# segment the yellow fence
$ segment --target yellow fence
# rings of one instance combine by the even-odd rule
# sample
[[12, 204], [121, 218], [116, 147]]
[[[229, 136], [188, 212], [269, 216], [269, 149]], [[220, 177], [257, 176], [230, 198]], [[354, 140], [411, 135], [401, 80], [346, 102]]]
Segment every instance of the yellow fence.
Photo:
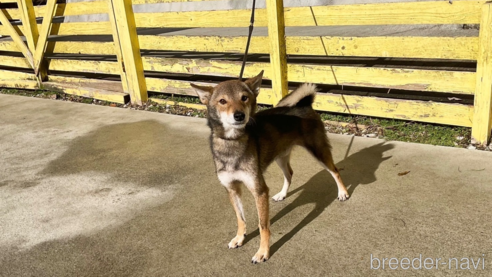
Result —
[[[492, 15], [491, 4], [484, 1], [442, 1], [283, 8], [282, 0], [267, 0], [267, 9], [257, 9], [255, 27], [268, 27], [268, 36], [253, 36], [249, 54], [269, 54], [268, 61], [248, 62], [245, 71], [245, 77], [255, 76], [260, 70], [265, 70], [265, 79], [270, 80], [272, 85], [261, 90], [258, 103], [275, 105], [287, 92], [289, 82], [311, 82], [322, 85], [393, 89], [434, 93], [473, 96], [474, 105], [349, 94], [342, 90], [335, 93], [320, 92], [315, 103], [315, 108], [320, 111], [335, 112], [472, 127], [472, 136], [478, 143], [487, 143], [490, 137], [492, 118]], [[11, 37], [0, 39], [0, 87], [35, 89], [60, 89], [67, 93], [122, 103], [129, 101], [137, 104], [147, 100], [150, 93], [170, 93], [180, 95], [195, 95], [189, 85], [190, 79], [179, 78], [180, 74], [196, 76], [200, 79], [229, 77], [237, 78], [242, 64], [239, 60], [201, 58], [195, 53], [244, 53], [247, 36], [207, 36], [151, 35], [137, 34], [137, 28], [167, 28], [248, 27], [250, 10], [143, 13], [133, 13], [132, 4], [193, 1], [189, 0], [118, 0], [111, 0], [57, 4], [55, 0], [48, 0], [46, 6], [33, 7], [31, 0], [0, 0], [0, 5], [17, 2], [17, 7], [2, 8], [0, 15], [0, 35]], [[403, 24], [480, 24], [479, 37], [425, 37], [385, 36], [363, 37], [309, 36], [285, 36], [285, 27], [301, 26], [374, 25], [398, 25]], [[369, 67], [362, 65], [341, 65], [325, 63], [290, 63], [287, 58], [299, 55], [315, 57], [367, 57], [476, 62], [476, 68], [470, 71], [443, 69], [425, 69], [398, 67]], [[85, 15], [89, 14], [109, 14], [109, 21], [93, 22], [59, 22], [59, 16]], [[165, 55], [152, 55], [156, 51], [160, 53], [171, 51], [193, 52], [194, 56], [169, 57]], [[176, 74], [174, 78], [160, 78], [155, 72]], [[97, 40], [97, 35], [110, 35], [110, 40]], [[87, 73], [83, 76], [73, 76], [67, 72]], [[22, 25], [11, 23], [21, 19]], [[83, 40], [79, 39], [84, 35], [91, 35]], [[102, 80], [99, 75], [109, 77]]]

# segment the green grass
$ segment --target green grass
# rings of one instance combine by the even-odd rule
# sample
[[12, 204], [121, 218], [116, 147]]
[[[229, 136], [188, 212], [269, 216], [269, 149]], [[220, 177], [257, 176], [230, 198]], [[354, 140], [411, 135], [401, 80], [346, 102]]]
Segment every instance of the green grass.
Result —
[[[320, 113], [322, 120], [326, 121], [348, 123], [352, 123], [349, 127], [341, 128], [338, 133], [362, 135], [369, 134], [375, 134], [380, 138], [390, 140], [428, 144], [435, 145], [465, 147], [470, 144], [471, 136], [471, 128], [433, 124], [393, 119], [376, 118], [361, 116], [355, 116], [335, 114], [325, 113]], [[355, 124], [362, 127], [360, 131], [354, 128]]]
[[150, 97], [155, 98], [162, 99], [171, 101], [175, 101], [184, 103], [201, 104], [200, 100], [196, 97], [187, 96], [183, 96], [179, 95], [179, 96], [163, 94], [156, 94], [158, 95], [153, 95]]

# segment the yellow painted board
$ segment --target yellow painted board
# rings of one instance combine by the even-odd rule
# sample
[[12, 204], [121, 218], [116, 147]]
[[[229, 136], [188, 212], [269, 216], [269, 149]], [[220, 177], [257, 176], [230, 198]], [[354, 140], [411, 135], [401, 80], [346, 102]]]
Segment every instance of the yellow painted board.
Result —
[[[62, 16], [87, 15], [92, 14], [104, 14], [108, 12], [107, 1], [82, 1], [84, 2], [65, 3], [61, 3], [57, 5], [57, 15]], [[21, 19], [21, 14], [19, 10], [14, 8], [10, 9], [4, 9], [9, 14], [11, 18], [16, 19]], [[34, 10], [36, 17], [43, 17], [46, 11], [46, 5], [42, 5], [40, 6], [35, 6]]]
[[23, 57], [4, 56], [0, 56], [0, 65], [3, 66], [15, 67], [24, 68], [31, 68], [27, 60]]
[[[441, 103], [423, 101], [392, 99], [349, 95], [345, 95], [326, 93], [318, 93], [313, 107], [318, 111], [323, 111], [350, 114], [365, 115], [370, 116], [434, 123], [468, 127], [472, 126], [473, 106], [468, 105]], [[272, 104], [268, 101], [263, 100], [273, 98], [273, 93], [271, 89], [262, 89], [260, 91], [260, 95], [263, 99], [258, 99], [258, 103], [263, 104]], [[151, 98], [154, 101], [163, 104], [170, 104], [173, 102], [167, 100]]]
[[213, 86], [212, 84], [199, 82], [193, 82], [177, 80], [158, 78], [152, 78], [149, 77], [145, 78], [147, 86], [148, 91], [162, 92], [165, 93], [182, 95], [193, 96], [198, 96], [194, 90], [190, 85], [191, 82], [195, 84], [209, 86], [207, 85]]
[[[181, 28], [202, 27], [248, 27], [250, 23], [251, 10], [246, 9], [242, 10], [230, 10], [208, 11], [171, 12], [149, 13], [139, 13], [135, 14], [135, 18], [137, 27], [150, 27], [154, 28], [163, 27], [177, 27]], [[267, 26], [267, 17], [265, 9], [257, 9], [255, 12], [255, 21], [254, 23], [256, 27], [262, 27]]]
[[[3, 36], [10, 36], [10, 34], [6, 26], [2, 25], [0, 25], [0, 35]], [[16, 32], [19, 34], [21, 34], [21, 32]], [[14, 26], [17, 27], [19, 26]]]
[[483, 6], [479, 37], [480, 37], [480, 44], [478, 54], [476, 88], [474, 103], [475, 109], [472, 131], [472, 139], [481, 144], [487, 144], [491, 136], [492, 118], [492, 34], [492, 4], [489, 3]]
[[[226, 61], [214, 60], [192, 59], [158, 58], [160, 57], [143, 57], [142, 61], [143, 61], [144, 70], [149, 71], [171, 72], [176, 73], [221, 76], [234, 77], [238, 77], [241, 64], [240, 62]], [[265, 70], [264, 78], [271, 79], [272, 76], [270, 67], [268, 63], [248, 63], [245, 68], [244, 74], [244, 78], [255, 77], [261, 70]]]
[[[201, 82], [189, 81], [173, 80], [158, 78], [154, 78], [146, 77], [147, 87], [150, 92], [151, 91], [167, 93], [181, 95], [193, 96], [197, 96], [196, 91], [191, 87], [190, 83], [206, 86], [215, 86], [215, 84]], [[271, 89], [267, 88], [264, 89], [262, 88], [259, 95], [257, 99], [258, 103], [272, 105], [274, 104], [274, 100], [272, 97]], [[268, 93], [264, 93], [265, 90], [270, 92]]]
[[53, 75], [49, 75], [49, 80], [47, 81], [65, 85], [69, 85], [79, 87], [89, 87], [102, 90], [121, 93], [125, 93], [122, 87], [122, 83], [118, 80], [96, 79], [80, 77], [72, 77]]
[[[443, 92], [465, 94], [473, 94], [475, 90], [475, 72], [442, 71], [432, 70], [387, 68], [343, 66], [288, 64], [288, 71], [289, 81], [296, 82], [309, 82], [321, 84], [372, 87], [408, 90]], [[238, 77], [242, 62], [214, 60], [143, 57], [144, 70], [151, 71], [232, 77]], [[261, 70], [265, 70], [264, 79], [271, 79], [273, 75], [269, 63], [246, 63], [244, 78], [256, 76]]]
[[[442, 103], [423, 101], [382, 98], [363, 96], [335, 94], [331, 93], [318, 93], [313, 104], [313, 108], [318, 111], [332, 112], [357, 115], [362, 115], [378, 117], [434, 123], [468, 127], [472, 126], [473, 110], [473, 106], [469, 105]], [[264, 98], [270, 99], [272, 94], [271, 89], [261, 89], [260, 94], [264, 94]], [[266, 102], [258, 101], [258, 103], [270, 104]]]
[[349, 95], [327, 94], [318, 94], [313, 106], [316, 110], [349, 114], [371, 116], [424, 122], [469, 127], [472, 125], [473, 113], [473, 106], [457, 104], [440, 103], [424, 101], [410, 100], [390, 99], [371, 97]]
[[478, 24], [480, 21], [480, 12], [481, 6], [487, 1], [457, 1], [455, 0], [451, 2], [447, 1], [437, 1], [390, 3], [362, 4], [313, 6], [311, 11], [310, 7], [294, 7], [285, 9], [285, 18], [286, 26], [328, 26], [351, 25], [382, 25], [405, 24]]
[[113, 74], [119, 74], [119, 68], [117, 62], [103, 61], [77, 60], [61, 59], [52, 59], [49, 65], [49, 69], [55, 71], [59, 71], [82, 72], [90, 73]]
[[[301, 37], [286, 37], [286, 50], [289, 55], [353, 56], [372, 57], [428, 58], [445, 59], [476, 60], [478, 49], [478, 38], [473, 37], [354, 37], [315, 37], [299, 36]], [[244, 53], [247, 37], [194, 36], [157, 36], [141, 35], [139, 39], [142, 49], [206, 52]], [[269, 37], [253, 37], [249, 51], [252, 54], [269, 54]]]
[[[103, 21], [99, 22], [76, 22], [56, 23], [52, 24], [53, 26], [53, 30], [59, 30], [55, 33], [58, 35], [107, 35], [112, 34], [112, 30], [111, 25], [109, 21]], [[0, 35], [7, 35], [9, 34], [3, 25], [0, 28]], [[41, 29], [41, 24], [38, 24], [38, 28]]]
[[103, 21], [101, 22], [75, 22], [57, 23], [53, 24], [53, 29], [59, 27], [57, 34], [60, 35], [107, 35], [112, 34], [112, 29], [111, 25], [109, 21]]
[[[443, 38], [421, 37], [383, 37], [361, 38], [325, 37], [328, 56], [356, 56], [422, 58], [453, 59], [476, 60], [478, 49], [478, 38], [474, 37]], [[142, 49], [153, 50], [164, 50], [210, 52], [244, 53], [247, 37], [228, 37], [208, 36], [204, 37], [192, 36], [139, 36], [140, 45]], [[115, 55], [113, 42], [58, 41], [49, 43], [55, 44], [54, 53]], [[286, 44], [288, 55], [326, 55], [323, 46], [319, 37], [287, 37]], [[269, 43], [267, 37], [252, 37], [250, 53], [263, 54], [269, 53]], [[17, 47], [10, 41], [0, 41], [0, 51], [18, 51]]]
[[4, 88], [23, 89], [37, 89], [39, 88], [38, 83], [37, 81], [31, 80], [8, 80], [0, 79], [0, 87]]
[[[54, 44], [54, 49], [53, 53], [62, 54], [76, 54], [99, 55], [115, 55], [114, 45], [113, 42], [100, 42], [68, 41], [50, 41], [50, 44]], [[18, 49], [15, 44], [11, 41], [0, 41], [0, 51], [7, 51], [18, 52]]]
[[[240, 37], [201, 36], [160, 36], [140, 35], [139, 38], [141, 49], [156, 50], [190, 51], [203, 52], [219, 52], [244, 53], [247, 38], [246, 36]], [[269, 53], [269, 46], [268, 37], [252, 37], [249, 53]]]
[[478, 37], [321, 37], [301, 37], [286, 37], [287, 54], [294, 55], [349, 56], [376, 57], [422, 58], [439, 59], [476, 60], [478, 49]]
[[203, 110], [207, 109], [206, 108], [206, 106], [202, 104], [198, 104], [181, 102], [164, 99], [157, 98], [151, 97], [152, 98], [148, 98], [152, 101], [162, 105], [178, 105], [194, 109]]
[[97, 88], [109, 91], [124, 93], [121, 86], [121, 82], [116, 80], [98, 79], [89, 78], [81, 77], [73, 77], [54, 75], [49, 75], [49, 82], [53, 82], [56, 83], [76, 86], [80, 86]]
[[19, 71], [6, 70], [0, 69], [0, 79], [7, 80], [36, 80], [36, 76], [32, 73], [19, 72]]
[[101, 100], [117, 103], [124, 104], [126, 103], [128, 98], [128, 94], [119, 92], [111, 91], [89, 87], [85, 87], [69, 85], [61, 83], [51, 82], [44, 82], [43, 85], [43, 89], [53, 89], [62, 91], [64, 93], [74, 95]]
[[[62, 76], [54, 75], [50, 75], [49, 77], [49, 81], [51, 82], [58, 83], [62, 83], [81, 84], [86, 83], [97, 84], [101, 82], [107, 82], [107, 81], [99, 79], [84, 78], [74, 77]], [[114, 81], [116, 83], [120, 83], [115, 81]]]
[[288, 67], [289, 81], [298, 82], [307, 82], [323, 84], [352, 86], [371, 87], [386, 88], [406, 90], [442, 92], [464, 94], [474, 94], [475, 90], [475, 82], [476, 76], [475, 72], [444, 71], [436, 70], [409, 69], [391, 68], [365, 67], [315, 65], [289, 64]]
[[101, 55], [115, 55], [114, 42], [94, 42], [72, 41], [58, 41], [56, 42], [49, 42], [54, 44], [54, 48], [53, 53], [74, 54]]
[[0, 51], [7, 51], [16, 52], [20, 52], [19, 50], [13, 41], [9, 41], [3, 40], [1, 41], [0, 42]]

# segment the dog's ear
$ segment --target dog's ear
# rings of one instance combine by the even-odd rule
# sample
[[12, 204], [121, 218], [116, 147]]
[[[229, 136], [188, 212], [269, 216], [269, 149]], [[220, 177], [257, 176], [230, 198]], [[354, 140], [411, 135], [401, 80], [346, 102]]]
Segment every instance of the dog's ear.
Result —
[[199, 97], [201, 102], [206, 105], [207, 105], [211, 97], [214, 88], [210, 86], [202, 86], [191, 83], [190, 85], [194, 88], [196, 92]]
[[253, 92], [256, 96], [259, 94], [259, 90], [262, 82], [262, 78], [264, 71], [262, 70], [257, 76], [249, 79], [245, 81], [245, 83]]

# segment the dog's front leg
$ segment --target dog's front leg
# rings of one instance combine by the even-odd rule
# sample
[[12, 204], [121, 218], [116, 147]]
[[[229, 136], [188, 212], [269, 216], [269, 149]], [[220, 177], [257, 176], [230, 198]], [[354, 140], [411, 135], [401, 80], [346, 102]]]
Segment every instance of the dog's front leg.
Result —
[[237, 248], [243, 245], [244, 240], [246, 235], [246, 225], [243, 208], [241, 198], [241, 193], [240, 186], [236, 184], [233, 184], [229, 186], [228, 185], [227, 189], [232, 206], [233, 205], [237, 218], [237, 233], [236, 237], [232, 239], [228, 245], [229, 248]]
[[270, 230], [269, 207], [269, 196], [268, 194], [269, 190], [264, 181], [265, 180], [259, 180], [256, 184], [254, 188], [250, 188], [255, 198], [257, 207], [259, 220], [260, 240], [260, 245], [259, 249], [252, 259], [252, 263], [264, 262], [269, 259], [269, 253], [270, 247], [269, 243], [270, 237]]

